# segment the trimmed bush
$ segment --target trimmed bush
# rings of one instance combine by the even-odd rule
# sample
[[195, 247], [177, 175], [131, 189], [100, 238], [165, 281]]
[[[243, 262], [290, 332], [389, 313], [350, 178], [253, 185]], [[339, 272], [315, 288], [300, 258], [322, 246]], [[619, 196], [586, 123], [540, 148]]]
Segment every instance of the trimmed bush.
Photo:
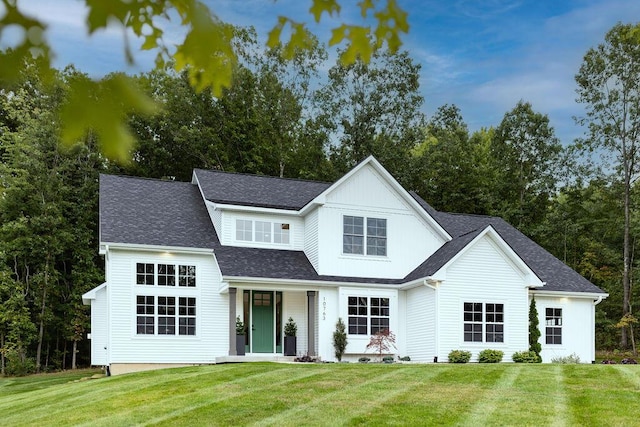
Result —
[[393, 356], [384, 356], [382, 359], [383, 362], [386, 363], [393, 363], [394, 361], [394, 360]]
[[563, 364], [579, 364], [580, 362], [580, 358], [577, 354], [573, 353], [569, 356], [553, 358], [551, 361], [552, 363]]
[[468, 363], [471, 357], [471, 352], [462, 350], [452, 350], [448, 355], [448, 359], [449, 363]]
[[357, 360], [361, 363], [368, 363], [371, 359], [368, 357], [361, 357]]
[[530, 351], [526, 351], [516, 352], [512, 355], [513, 362], [520, 363], [541, 363], [541, 357], [534, 351], [528, 350]]
[[503, 352], [498, 350], [487, 349], [480, 352], [478, 358], [478, 363], [497, 363], [501, 362], [504, 354]]

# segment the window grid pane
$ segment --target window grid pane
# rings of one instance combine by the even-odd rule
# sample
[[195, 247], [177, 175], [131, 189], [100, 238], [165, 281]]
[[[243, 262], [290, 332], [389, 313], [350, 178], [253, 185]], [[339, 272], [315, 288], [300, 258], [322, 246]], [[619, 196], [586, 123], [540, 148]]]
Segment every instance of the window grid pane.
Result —
[[179, 265], [179, 286], [186, 287], [196, 287], [196, 266], [191, 266]]
[[179, 297], [179, 335], [195, 335], [196, 331], [196, 299], [189, 297]]
[[364, 254], [364, 230], [363, 225], [364, 221], [363, 217], [347, 216], [343, 216], [343, 253], [348, 254]]
[[274, 223], [274, 243], [286, 244], [290, 244], [290, 225], [287, 223]]
[[260, 242], [271, 243], [271, 222], [257, 221], [255, 223], [255, 241]]
[[150, 263], [136, 263], [136, 284], [141, 285], [154, 285], [154, 264]]
[[384, 330], [389, 330], [389, 298], [370, 298], [371, 305], [371, 333], [372, 335]]
[[464, 322], [463, 329], [465, 342], [482, 342], [482, 331], [483, 327], [482, 320], [482, 303], [471, 303], [465, 302], [463, 314]]
[[546, 327], [545, 332], [546, 340], [546, 344], [562, 344], [562, 308], [546, 308], [545, 313], [545, 323]]
[[154, 314], [154, 296], [137, 296], [136, 299], [137, 311], [136, 324], [137, 334], [154, 334], [154, 325], [155, 321]]
[[163, 264], [158, 264], [158, 286], [175, 286], [175, 265]]
[[387, 240], [387, 232], [386, 219], [372, 218], [367, 218], [367, 255], [386, 256]]
[[348, 299], [348, 333], [354, 335], [368, 335], [368, 321], [367, 314], [368, 302], [366, 297], [358, 297], [350, 296]]
[[236, 240], [241, 241], [253, 241], [252, 232], [252, 220], [246, 220], [236, 219]]
[[486, 310], [485, 318], [486, 322], [486, 342], [504, 342], [504, 308], [503, 304], [498, 304], [486, 303]]

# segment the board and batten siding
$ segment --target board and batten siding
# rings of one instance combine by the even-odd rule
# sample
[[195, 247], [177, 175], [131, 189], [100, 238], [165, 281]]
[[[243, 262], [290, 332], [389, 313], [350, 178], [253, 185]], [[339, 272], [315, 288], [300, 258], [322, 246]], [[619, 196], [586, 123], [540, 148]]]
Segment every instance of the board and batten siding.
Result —
[[[318, 354], [323, 360], [330, 361], [336, 361], [333, 343], [333, 335], [339, 316], [339, 311], [338, 288], [323, 288], [317, 292], [318, 307], [317, 318], [317, 327], [318, 331], [317, 336], [318, 343], [317, 350]], [[347, 325], [347, 319], [342, 317], [343, 322]]]
[[316, 271], [318, 271], [318, 256], [319, 220], [319, 209], [314, 209], [313, 211], [306, 215], [305, 220], [304, 249], [305, 254]]
[[[447, 268], [445, 281], [438, 285], [437, 308], [438, 317], [439, 361], [447, 361], [450, 350], [466, 350], [472, 352], [472, 361], [477, 361], [478, 353], [487, 348], [504, 351], [503, 361], [511, 361], [511, 356], [514, 352], [528, 350], [528, 293], [523, 272], [519, 270], [489, 236], [486, 235], [477, 241]], [[504, 304], [504, 343], [486, 342], [483, 329], [483, 342], [465, 342], [463, 334], [463, 306], [465, 302], [478, 303], [493, 303]]]
[[[399, 279], [404, 277], [438, 249], [445, 242], [419, 213], [405, 201], [395, 189], [370, 166], [365, 166], [328, 194], [326, 203], [319, 208], [319, 220], [321, 228], [318, 234], [319, 243], [318, 272], [324, 275], [334, 275], [354, 277], [373, 277]], [[386, 219], [387, 229], [387, 256], [343, 254], [343, 216]]]
[[308, 349], [307, 312], [307, 299], [306, 292], [285, 291], [283, 294], [283, 328], [289, 317], [292, 317], [296, 323], [297, 327], [297, 338], [296, 340], [297, 354], [302, 355], [306, 354]]
[[427, 362], [433, 361], [434, 356], [437, 356], [436, 349], [436, 302], [435, 295], [436, 291], [423, 285], [406, 291], [406, 354], [410, 357], [412, 361]]
[[[226, 355], [228, 351], [228, 294], [220, 294], [218, 290], [221, 279], [219, 269], [212, 255], [114, 250], [110, 250], [110, 276], [108, 285], [111, 298], [110, 311], [111, 326], [110, 349], [110, 363], [214, 363], [216, 357]], [[196, 336], [187, 336], [137, 335], [136, 330], [136, 295], [150, 295], [157, 296], [196, 297]], [[136, 266], [137, 262], [150, 263], [163, 263], [196, 266], [196, 288], [165, 287], [161, 286], [136, 285]]]
[[[595, 338], [594, 334], [595, 308], [593, 299], [587, 298], [548, 297], [536, 295], [535, 298], [539, 321], [539, 330], [541, 334], [539, 341], [542, 347], [541, 356], [545, 363], [551, 362], [555, 358], [566, 357], [574, 354], [579, 357], [581, 363], [591, 363], [595, 358]], [[562, 308], [562, 344], [546, 344], [546, 308]]]

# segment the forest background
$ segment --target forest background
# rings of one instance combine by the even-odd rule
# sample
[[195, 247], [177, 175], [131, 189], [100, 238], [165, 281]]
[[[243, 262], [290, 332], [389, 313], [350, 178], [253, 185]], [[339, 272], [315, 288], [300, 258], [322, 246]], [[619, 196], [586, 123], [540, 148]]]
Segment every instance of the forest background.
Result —
[[[311, 35], [304, 48], [284, 52], [281, 43], [265, 49], [252, 28], [232, 28], [236, 58], [227, 88], [195, 90], [189, 68], [177, 73], [170, 63], [132, 77], [136, 89], [155, 102], [153, 107], [128, 111], [124, 115], [133, 139], [119, 161], [110, 160], [101, 129], [82, 133], [74, 144], [64, 144], [60, 112], [79, 87], [92, 88], [92, 79], [71, 65], [58, 71], [41, 59], [25, 59], [13, 77], [0, 80], [0, 325], [0, 350], [2, 373], [64, 369], [89, 364], [89, 308], [82, 305], [81, 295], [104, 281], [103, 260], [98, 254], [98, 174], [110, 173], [189, 182], [193, 167], [332, 182], [372, 153], [407, 190], [414, 190], [439, 211], [501, 216], [610, 295], [596, 309], [596, 347], [602, 349], [635, 347], [634, 312], [639, 302], [632, 290], [638, 271], [634, 255], [640, 233], [639, 198], [635, 190], [640, 78], [640, 33], [637, 26], [617, 24], [602, 45], [587, 52], [582, 68], [576, 71], [577, 100], [593, 107], [576, 124], [585, 126], [585, 139], [562, 145], [545, 115], [523, 99], [494, 126], [470, 132], [456, 105], [442, 105], [432, 117], [424, 117], [419, 87], [420, 67], [407, 51], [374, 50], [370, 60], [328, 62], [327, 48]], [[626, 103], [614, 122], [625, 124], [625, 147], [616, 147], [610, 126], [605, 126], [597, 114], [610, 111], [598, 96], [597, 83], [615, 62], [620, 66], [618, 85]], [[124, 93], [116, 84], [122, 76], [112, 73], [96, 91]], [[120, 114], [124, 103], [115, 102], [101, 112]], [[0, 63], [11, 60], [12, 51], [0, 55]], [[80, 122], [86, 112], [75, 110]], [[636, 58], [634, 67], [623, 65]]]

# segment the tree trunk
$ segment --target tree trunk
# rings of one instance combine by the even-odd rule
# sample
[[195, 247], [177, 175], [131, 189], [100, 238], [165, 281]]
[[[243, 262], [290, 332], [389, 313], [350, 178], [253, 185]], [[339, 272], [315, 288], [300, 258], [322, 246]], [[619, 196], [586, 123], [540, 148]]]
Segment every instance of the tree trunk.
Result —
[[4, 340], [4, 333], [0, 331], [0, 375], [4, 376], [5, 374], [5, 365]]
[[42, 300], [40, 317], [39, 334], [37, 350], [36, 357], [36, 372], [40, 373], [41, 365], [41, 358], [43, 341], [44, 333], [44, 321], [45, 317], [46, 303], [48, 279], [48, 275], [49, 255], [48, 254], [45, 264], [45, 277], [43, 285]]
[[77, 341], [75, 340], [73, 341], [72, 352], [72, 368], [70, 369], [74, 370], [77, 369], [76, 363], [77, 347]]
[[[631, 245], [630, 234], [630, 212], [631, 172], [628, 167], [627, 161], [625, 161], [624, 170], [624, 227], [623, 250], [623, 317], [631, 312], [631, 252], [630, 243]], [[621, 339], [621, 347], [624, 349], [628, 348], [629, 343], [628, 332], [628, 328], [622, 328]]]

